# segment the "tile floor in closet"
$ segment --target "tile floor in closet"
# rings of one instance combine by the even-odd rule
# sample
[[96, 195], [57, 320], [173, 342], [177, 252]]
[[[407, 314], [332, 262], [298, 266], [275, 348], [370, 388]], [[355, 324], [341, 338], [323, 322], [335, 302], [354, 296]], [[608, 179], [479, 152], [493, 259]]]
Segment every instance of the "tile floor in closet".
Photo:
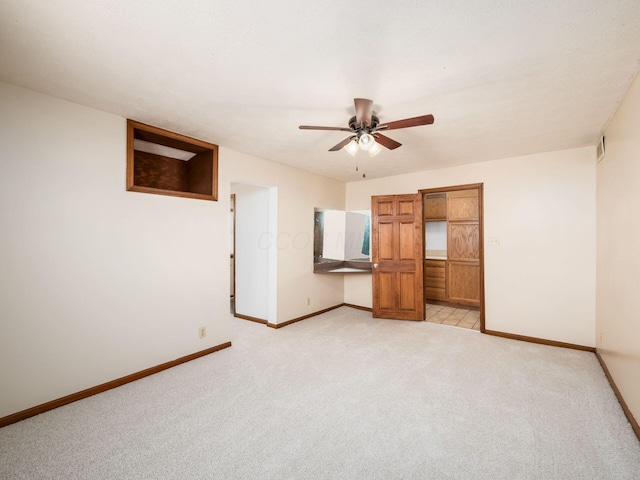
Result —
[[437, 323], [475, 330], [480, 330], [480, 312], [476, 310], [470, 310], [462, 308], [456, 308], [426, 303], [426, 320], [429, 322]]

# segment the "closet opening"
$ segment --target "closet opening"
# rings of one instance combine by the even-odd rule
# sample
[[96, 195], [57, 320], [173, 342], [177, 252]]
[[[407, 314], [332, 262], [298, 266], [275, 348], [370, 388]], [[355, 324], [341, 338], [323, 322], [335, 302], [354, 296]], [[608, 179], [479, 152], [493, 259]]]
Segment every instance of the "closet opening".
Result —
[[424, 297], [427, 321], [477, 330], [485, 332], [483, 229], [483, 184], [470, 184], [421, 190], [423, 202], [424, 274]]

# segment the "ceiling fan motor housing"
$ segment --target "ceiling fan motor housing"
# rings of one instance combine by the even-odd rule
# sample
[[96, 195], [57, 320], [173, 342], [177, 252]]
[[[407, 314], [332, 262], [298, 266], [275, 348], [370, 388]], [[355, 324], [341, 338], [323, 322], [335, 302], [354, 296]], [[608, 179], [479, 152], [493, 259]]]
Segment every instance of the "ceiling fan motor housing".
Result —
[[358, 125], [356, 116], [351, 117], [348, 124], [349, 128], [359, 135], [362, 133], [371, 133], [377, 127], [379, 123], [379, 118], [375, 115], [371, 115], [371, 123], [363, 128], [362, 125]]

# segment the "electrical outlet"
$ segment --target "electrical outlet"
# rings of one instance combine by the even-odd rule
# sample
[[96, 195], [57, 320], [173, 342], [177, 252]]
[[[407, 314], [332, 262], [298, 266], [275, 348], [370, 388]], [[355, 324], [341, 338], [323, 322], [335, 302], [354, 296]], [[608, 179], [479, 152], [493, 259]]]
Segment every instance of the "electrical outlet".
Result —
[[206, 337], [206, 328], [207, 327], [203, 326], [199, 328], [199, 338], [201, 339]]
[[310, 306], [311, 304], [311, 299], [309, 296], [307, 299], [307, 306]]

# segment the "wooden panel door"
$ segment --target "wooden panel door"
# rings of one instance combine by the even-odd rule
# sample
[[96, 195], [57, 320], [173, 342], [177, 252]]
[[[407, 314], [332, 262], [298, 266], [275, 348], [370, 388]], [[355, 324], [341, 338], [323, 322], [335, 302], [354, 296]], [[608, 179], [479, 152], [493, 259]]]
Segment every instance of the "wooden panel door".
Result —
[[408, 195], [372, 196], [372, 216], [371, 229], [372, 261], [373, 317], [380, 318], [415, 320], [424, 320], [425, 310], [423, 295], [423, 257], [422, 220], [422, 199], [420, 194]]

